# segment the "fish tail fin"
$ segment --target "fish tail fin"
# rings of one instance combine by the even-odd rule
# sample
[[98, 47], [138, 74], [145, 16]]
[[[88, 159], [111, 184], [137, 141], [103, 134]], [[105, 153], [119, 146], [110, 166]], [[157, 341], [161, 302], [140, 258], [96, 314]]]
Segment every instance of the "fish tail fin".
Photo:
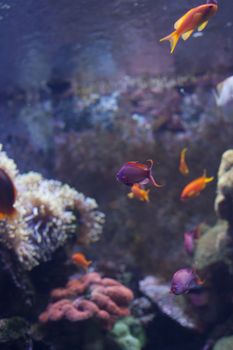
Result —
[[146, 190], [144, 199], [147, 203], [148, 202], [150, 201], [149, 197], [150, 189], [149, 189], [147, 190]]
[[196, 283], [200, 286], [204, 284], [205, 282], [205, 280], [200, 278], [197, 272], [197, 270], [195, 266], [193, 266], [192, 269], [193, 273], [196, 278]]
[[184, 147], [181, 152], [183, 157], [186, 155], [188, 148], [186, 147]]
[[151, 173], [149, 176], [149, 178], [150, 180], [153, 185], [158, 188], [165, 186], [157, 183]]
[[149, 179], [154, 186], [157, 187], [163, 187], [163, 185], [158, 184], [155, 180], [151, 173], [152, 167], [154, 163], [152, 159], [149, 159], [145, 162], [148, 163], [149, 177]]
[[208, 183], [213, 181], [214, 179], [214, 177], [208, 177], [205, 179], [205, 183]]
[[161, 39], [160, 38], [160, 42], [168, 40], [170, 43], [171, 49], [170, 53], [172, 54], [177, 44], [180, 37], [180, 35], [176, 33], [178, 32], [176, 31], [173, 32], [169, 35]]
[[207, 177], [207, 175], [206, 168], [203, 173], [203, 177], [205, 178], [205, 183], [208, 183], [213, 181], [214, 179], [214, 177]]
[[88, 268], [92, 263], [92, 261], [90, 259], [87, 263]]

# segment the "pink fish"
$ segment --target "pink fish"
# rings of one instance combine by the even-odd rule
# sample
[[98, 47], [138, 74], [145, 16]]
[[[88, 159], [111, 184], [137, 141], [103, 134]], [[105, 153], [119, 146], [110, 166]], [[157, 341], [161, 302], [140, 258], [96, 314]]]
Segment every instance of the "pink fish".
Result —
[[171, 283], [171, 293], [172, 293], [176, 295], [185, 294], [189, 293], [190, 290], [195, 288], [203, 284], [204, 282], [198, 276], [194, 268], [184, 268], [179, 270], [173, 275]]

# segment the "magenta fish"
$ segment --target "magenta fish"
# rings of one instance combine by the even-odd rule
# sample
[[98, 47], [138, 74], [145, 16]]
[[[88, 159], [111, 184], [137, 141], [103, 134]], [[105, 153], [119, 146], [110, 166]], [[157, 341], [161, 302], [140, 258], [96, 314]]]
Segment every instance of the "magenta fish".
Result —
[[121, 168], [117, 174], [116, 177], [118, 181], [123, 183], [128, 186], [133, 186], [134, 184], [138, 184], [142, 185], [146, 184], [150, 182], [156, 187], [161, 187], [161, 185], [157, 184], [155, 180], [152, 175], [153, 160], [147, 160], [145, 165], [136, 161], [133, 161], [125, 163]]
[[204, 283], [198, 276], [195, 270], [196, 269], [188, 268], [184, 268], [179, 270], [173, 275], [171, 283], [171, 293], [176, 294], [174, 295], [186, 294], [192, 289], [196, 288]]
[[190, 255], [192, 255], [194, 251], [195, 247], [195, 242], [200, 236], [200, 226], [197, 226], [194, 230], [188, 231], [184, 233], [184, 245], [186, 252]]

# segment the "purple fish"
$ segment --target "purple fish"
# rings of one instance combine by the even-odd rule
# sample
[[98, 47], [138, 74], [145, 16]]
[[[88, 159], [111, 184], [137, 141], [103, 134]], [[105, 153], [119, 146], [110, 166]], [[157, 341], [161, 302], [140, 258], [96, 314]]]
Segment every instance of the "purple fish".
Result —
[[200, 236], [200, 228], [198, 225], [194, 230], [188, 231], [184, 233], [184, 246], [186, 251], [189, 255], [193, 255], [193, 254], [195, 247], [195, 242]]
[[128, 186], [132, 186], [137, 183], [142, 185], [150, 182], [156, 187], [161, 187], [161, 185], [157, 184], [152, 175], [151, 170], [152, 172], [153, 161], [151, 160], [147, 160], [146, 163], [148, 164], [142, 164], [136, 161], [133, 161], [125, 163], [121, 168], [117, 174], [116, 177], [118, 181], [123, 183]]
[[188, 293], [191, 289], [195, 288], [203, 284], [204, 283], [198, 276], [195, 270], [191, 268], [184, 268], [179, 270], [173, 275], [171, 283], [171, 293], [175, 294], [176, 295], [184, 294]]

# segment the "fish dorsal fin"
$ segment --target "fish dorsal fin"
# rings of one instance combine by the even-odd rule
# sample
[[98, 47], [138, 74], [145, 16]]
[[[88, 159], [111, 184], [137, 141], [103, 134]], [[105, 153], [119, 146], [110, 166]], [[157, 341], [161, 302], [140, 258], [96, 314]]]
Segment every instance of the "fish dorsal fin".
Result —
[[199, 32], [205, 29], [208, 23], [208, 21], [203, 22], [199, 27], [198, 25], [198, 30]]
[[178, 20], [176, 21], [174, 25], [174, 29], [177, 29], [181, 24], [183, 22], [184, 16], [182, 17]]
[[147, 161], [146, 159], [147, 166], [148, 164], [148, 169], [151, 169], [152, 168], [154, 163], [152, 159], [148, 159]]
[[182, 33], [182, 38], [184, 41], [188, 39], [192, 34], [194, 30], [189, 30], [191, 31], [188, 31], [183, 34]]
[[182, 23], [187, 16], [188, 14], [189, 16], [190, 12], [194, 11], [192, 9], [190, 10], [175, 22], [174, 27], [174, 29], [178, 29], [178, 28]]

